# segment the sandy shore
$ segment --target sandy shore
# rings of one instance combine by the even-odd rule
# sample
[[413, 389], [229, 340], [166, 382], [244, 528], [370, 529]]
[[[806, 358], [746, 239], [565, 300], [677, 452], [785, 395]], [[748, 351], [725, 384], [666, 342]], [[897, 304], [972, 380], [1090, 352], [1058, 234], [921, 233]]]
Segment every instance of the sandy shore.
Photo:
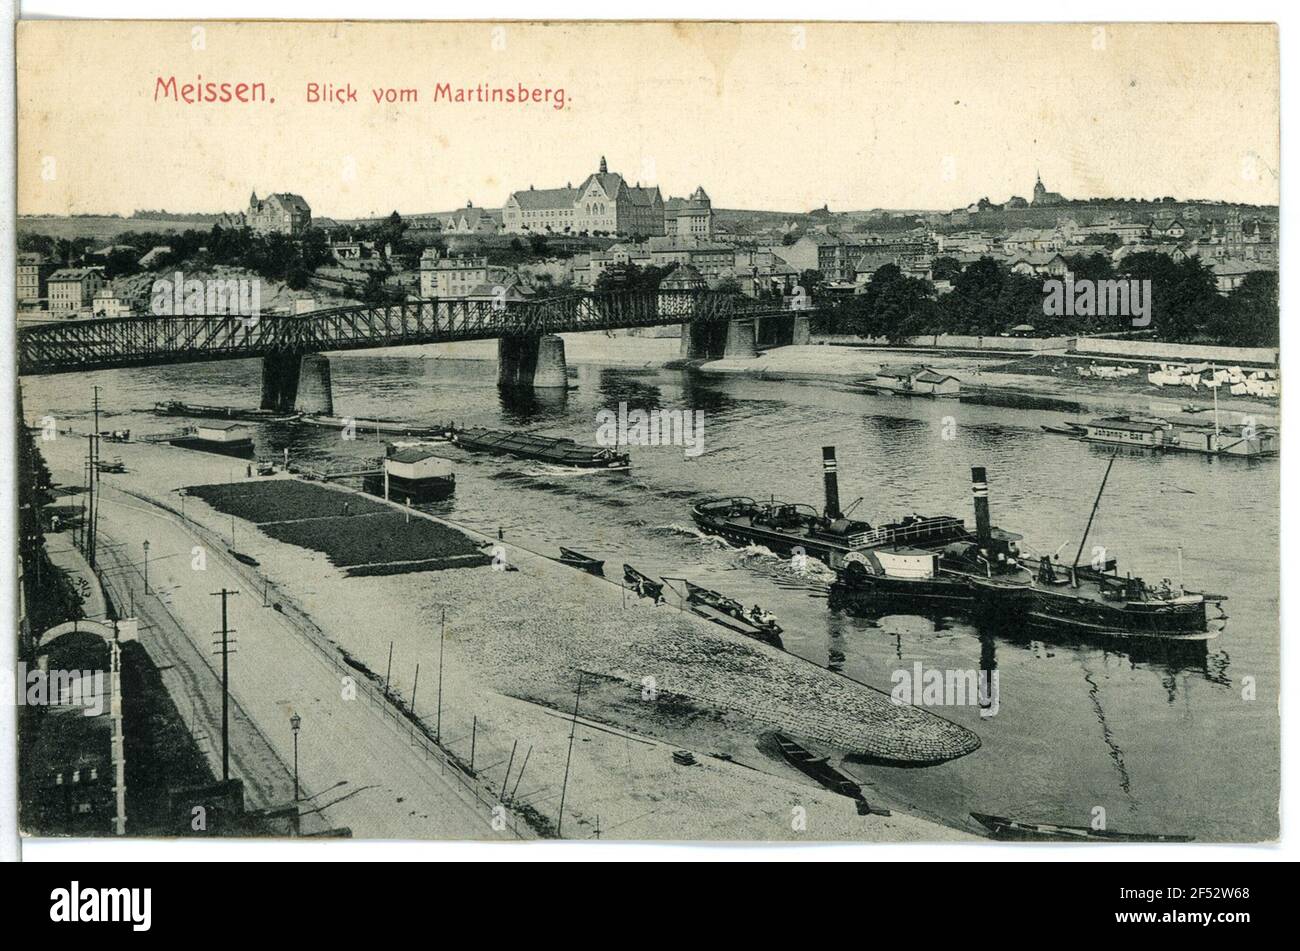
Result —
[[[223, 563], [254, 604], [261, 585], [278, 623], [299, 613], [371, 672], [385, 672], [392, 655], [391, 686], [463, 762], [472, 762], [483, 784], [499, 788], [515, 809], [555, 823], [568, 760], [563, 836], [637, 839], [927, 841], [971, 838], [968, 834], [903, 810], [868, 787], [868, 799], [896, 810], [891, 817], [858, 815], [853, 802], [813, 785], [761, 746], [766, 730], [783, 727], [810, 740], [888, 755], [890, 737], [918, 736], [948, 756], [974, 735], [919, 708], [891, 708], [908, 721], [900, 731], [887, 729], [879, 692], [666, 607], [623, 600], [623, 590], [506, 543], [506, 559], [517, 571], [482, 568], [351, 579], [320, 554], [282, 543], [187, 496], [181, 520], [179, 487], [240, 478], [230, 460], [170, 447], [135, 443], [118, 446], [129, 473], [104, 479], [168, 507], [169, 530], [227, 539], [258, 566]], [[264, 631], [266, 611], [243, 619], [250, 646], [266, 653], [266, 676], [242, 687], [241, 703], [279, 745], [287, 694], [298, 696], [313, 724], [338, 721], [337, 689], [297, 683], [306, 662], [277, 663], [279, 639]], [[438, 836], [418, 803], [404, 823], [394, 814], [416, 781], [388, 778], [364, 808], [335, 807], [330, 812], [357, 835]], [[117, 506], [114, 539], [158, 530], [159, 508]], [[315, 767], [314, 792], [350, 773], [348, 759], [335, 752]], [[76, 440], [58, 440], [56, 469], [70, 476], [82, 449]], [[210, 638], [211, 597], [194, 605], [195, 641]], [[696, 766], [679, 766], [670, 754], [681, 747], [695, 751]], [[363, 730], [345, 725], [339, 734], [348, 743], [365, 742]], [[581, 714], [568, 756], [574, 701]], [[177, 557], [172, 581], [180, 591], [183, 562]], [[440, 636], [443, 606], [448, 606], [445, 642]], [[217, 579], [201, 578], [205, 597]]]
[[[912, 349], [894, 350], [828, 345], [778, 347], [761, 353], [755, 359], [710, 361], [699, 366], [700, 372], [781, 380], [851, 381], [877, 373], [883, 365], [922, 365], [936, 368], [960, 378], [963, 395], [989, 394], [1044, 398], [1075, 403], [1085, 412], [1177, 413], [1187, 402], [1209, 407], [1213, 398], [1209, 392], [1196, 393], [1185, 387], [1158, 388], [1141, 382], [1120, 382], [1079, 379], [1073, 369], [1084, 364], [1077, 360], [1067, 360], [1058, 354], [1038, 356], [941, 352]], [[1219, 399], [1220, 416], [1226, 425], [1248, 415], [1262, 425], [1277, 425], [1280, 410], [1277, 402], [1222, 395]], [[1025, 372], [1030, 368], [1043, 372]]]

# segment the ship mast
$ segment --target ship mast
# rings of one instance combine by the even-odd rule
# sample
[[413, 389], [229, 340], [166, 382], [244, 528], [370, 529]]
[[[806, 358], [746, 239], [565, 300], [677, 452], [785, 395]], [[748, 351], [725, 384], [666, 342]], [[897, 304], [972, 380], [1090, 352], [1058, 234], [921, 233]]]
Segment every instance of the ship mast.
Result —
[[1073, 586], [1077, 587], [1076, 569], [1100, 503], [1104, 489], [1118, 452], [1114, 452], [1111, 457], [1089, 516], [1082, 539], [1071, 567], [1071, 582]]

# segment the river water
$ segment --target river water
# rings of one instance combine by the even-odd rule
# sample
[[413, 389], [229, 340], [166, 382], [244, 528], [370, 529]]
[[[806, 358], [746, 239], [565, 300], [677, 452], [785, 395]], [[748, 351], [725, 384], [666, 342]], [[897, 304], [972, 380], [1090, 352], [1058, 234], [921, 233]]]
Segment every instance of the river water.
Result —
[[[981, 464], [988, 470], [994, 524], [1023, 534], [1030, 550], [1073, 557], [1109, 457], [1108, 451], [1042, 432], [1040, 424], [1060, 421], [1061, 414], [865, 395], [840, 384], [781, 382], [699, 375], [687, 371], [576, 367], [567, 394], [511, 396], [497, 390], [494, 363], [431, 358], [421, 350], [331, 356], [336, 413], [348, 416], [530, 429], [595, 443], [599, 409], [693, 409], [704, 412], [704, 453], [689, 458], [680, 446], [633, 447], [630, 473], [572, 472], [445, 449], [458, 464], [455, 498], [430, 507], [456, 521], [548, 553], [561, 544], [606, 560], [612, 576], [625, 561], [654, 576], [684, 577], [777, 614], [787, 650], [888, 692], [897, 670], [998, 670], [998, 713], [984, 717], [976, 704], [936, 709], [978, 733], [984, 746], [961, 760], [920, 770], [847, 763], [845, 768], [921, 810], [957, 823], [969, 810], [1078, 825], [1090, 824], [1103, 809], [1108, 829], [1190, 834], [1201, 840], [1258, 840], [1276, 836], [1279, 781], [1278, 463], [1125, 453], [1115, 463], [1089, 540], [1150, 581], [1177, 579], [1180, 545], [1186, 587], [1229, 595], [1227, 629], [1204, 650], [1172, 655], [1140, 646], [1095, 645], [1042, 633], [981, 630], [958, 618], [860, 617], [827, 608], [828, 571], [802, 572], [763, 549], [736, 549], [695, 531], [688, 512], [693, 498], [732, 493], [822, 504], [821, 446], [837, 446], [843, 504], [862, 498], [853, 515], [875, 523], [910, 514], [954, 514], [973, 524], [968, 469]], [[137, 434], [174, 430], [185, 421], [154, 416], [148, 409], [161, 399], [254, 407], [261, 382], [257, 360], [25, 379], [25, 414], [77, 421], [87, 418], [91, 384], [99, 384], [105, 428], [130, 428]], [[363, 433], [349, 441], [338, 430], [259, 423], [254, 434], [259, 455], [332, 465], [383, 454], [383, 439]]]

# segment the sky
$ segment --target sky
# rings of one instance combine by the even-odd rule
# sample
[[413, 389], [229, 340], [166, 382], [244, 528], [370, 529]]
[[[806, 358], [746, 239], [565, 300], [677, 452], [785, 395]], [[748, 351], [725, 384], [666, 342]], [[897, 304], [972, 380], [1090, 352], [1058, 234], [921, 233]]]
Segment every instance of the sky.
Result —
[[[513, 190], [578, 184], [606, 156], [610, 170], [680, 197], [702, 184], [716, 207], [785, 210], [950, 209], [981, 198], [1030, 197], [1036, 172], [1050, 189], [1071, 197], [1177, 197], [1275, 205], [1279, 192], [1278, 44], [1272, 25], [1107, 25], [607, 23], [150, 23], [47, 20], [18, 24], [18, 209], [20, 214], [120, 213], [142, 208], [189, 212], [242, 211], [251, 192], [296, 192], [307, 199], [315, 215], [342, 218], [449, 210], [466, 203], [498, 208]], [[178, 82], [264, 83], [266, 102], [185, 104], [157, 94], [159, 78]], [[549, 103], [449, 102], [437, 98], [438, 86], [517, 88], [552, 90]], [[309, 83], [354, 88], [358, 101], [339, 104], [307, 101]], [[413, 89], [419, 101], [375, 102], [373, 89]], [[552, 108], [562, 88], [565, 108]]]

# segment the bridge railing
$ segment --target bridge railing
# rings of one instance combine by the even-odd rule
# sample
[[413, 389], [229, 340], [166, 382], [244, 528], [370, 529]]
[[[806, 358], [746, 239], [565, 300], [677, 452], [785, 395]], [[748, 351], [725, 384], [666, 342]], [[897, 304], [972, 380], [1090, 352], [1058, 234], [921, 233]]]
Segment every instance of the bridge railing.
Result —
[[798, 308], [799, 299], [755, 300], [736, 293], [704, 290], [663, 290], [558, 295], [526, 301], [470, 300], [418, 300], [399, 303], [329, 308], [300, 315], [270, 314], [251, 317], [224, 315], [165, 315], [130, 318], [75, 320], [19, 328], [17, 347], [20, 375], [263, 356], [273, 353], [347, 350], [523, 335], [631, 328], [688, 322], [709, 322], [786, 313]]

